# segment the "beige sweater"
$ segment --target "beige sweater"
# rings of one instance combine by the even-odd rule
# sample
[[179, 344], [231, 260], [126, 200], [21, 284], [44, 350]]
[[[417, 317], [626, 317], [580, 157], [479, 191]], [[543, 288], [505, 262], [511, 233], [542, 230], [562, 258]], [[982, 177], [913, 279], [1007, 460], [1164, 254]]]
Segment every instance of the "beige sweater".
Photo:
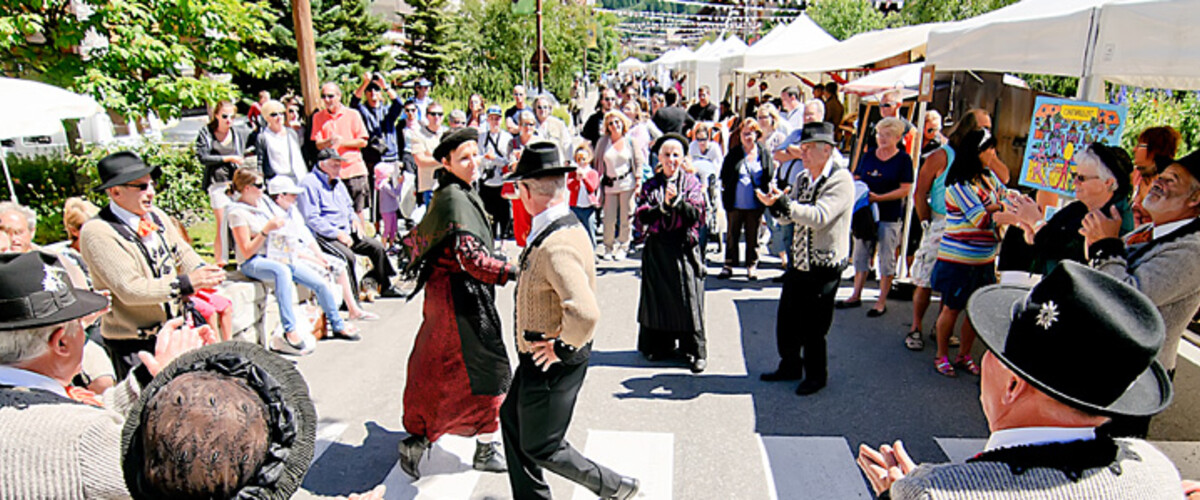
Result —
[[129, 497], [121, 467], [121, 435], [124, 424], [124, 416], [140, 395], [140, 387], [131, 377], [105, 392], [103, 399], [106, 408], [98, 408], [81, 404], [40, 404], [21, 409], [9, 407], [0, 410], [0, 468], [0, 499], [112, 499]]
[[[121, 237], [108, 222], [96, 218], [85, 223], [81, 231], [81, 249], [84, 260], [88, 267], [96, 290], [107, 290], [111, 291], [112, 309], [102, 318], [101, 333], [105, 339], [137, 339], [139, 328], [150, 328], [168, 319], [163, 304], [177, 299], [179, 290], [171, 285], [179, 279], [179, 273], [187, 273], [205, 263], [171, 223], [166, 223], [163, 235], [175, 265], [163, 276], [155, 279], [149, 264], [137, 245]], [[164, 212], [154, 209], [160, 220], [166, 222], [170, 220]]]
[[596, 296], [596, 275], [592, 248], [587, 234], [581, 225], [574, 225], [556, 231], [546, 237], [540, 246], [529, 250], [519, 276], [516, 292], [516, 343], [518, 352], [531, 353], [530, 345], [524, 338], [525, 331], [540, 332], [551, 338], [559, 338], [571, 347], [581, 348], [591, 341], [600, 314]]

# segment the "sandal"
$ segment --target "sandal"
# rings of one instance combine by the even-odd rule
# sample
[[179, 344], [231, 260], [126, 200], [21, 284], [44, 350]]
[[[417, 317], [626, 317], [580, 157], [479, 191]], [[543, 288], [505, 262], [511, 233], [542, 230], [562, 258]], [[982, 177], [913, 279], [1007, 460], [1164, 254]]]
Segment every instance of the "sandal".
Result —
[[918, 330], [913, 330], [905, 337], [905, 345], [909, 350], [916, 351], [921, 351], [924, 346], [924, 342], [921, 336], [921, 332]]
[[980, 375], [980, 369], [969, 354], [959, 354], [956, 358], [954, 364], [966, 370], [972, 374], [977, 376]]
[[935, 369], [940, 374], [949, 377], [956, 377], [957, 375], [953, 367], [946, 356], [935, 358]]

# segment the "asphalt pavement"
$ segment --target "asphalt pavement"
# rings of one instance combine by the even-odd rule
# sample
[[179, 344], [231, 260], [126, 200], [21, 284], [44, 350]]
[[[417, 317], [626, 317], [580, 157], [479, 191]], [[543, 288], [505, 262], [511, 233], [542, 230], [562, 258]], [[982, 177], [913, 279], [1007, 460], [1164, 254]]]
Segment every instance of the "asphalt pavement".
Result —
[[[567, 439], [596, 461], [642, 479], [644, 499], [821, 499], [872, 498], [853, 461], [858, 445], [903, 440], [917, 462], [960, 460], [980, 450], [989, 430], [979, 405], [979, 378], [960, 370], [958, 378], [946, 378], [933, 371], [933, 341], [921, 352], [908, 351], [902, 343], [912, 315], [909, 301], [890, 300], [886, 316], [866, 318], [877, 284], [869, 281], [862, 308], [837, 311], [829, 340], [829, 386], [808, 398], [794, 395], [795, 382], [762, 383], [757, 376], [776, 367], [775, 322], [780, 286], [769, 279], [783, 271], [767, 257], [755, 282], [746, 280], [744, 270], [728, 280], [718, 280], [719, 256], [711, 253], [706, 297], [709, 364], [705, 373], [693, 376], [682, 362], [647, 362], [636, 351], [640, 264], [635, 255], [624, 262], [602, 262], [598, 269], [598, 298], [603, 312], [588, 373]], [[378, 321], [358, 323], [364, 334], [361, 342], [324, 341], [314, 354], [296, 360], [309, 383], [320, 417], [317, 456], [297, 498], [323, 498], [367, 490], [384, 482], [392, 499], [511, 499], [506, 475], [478, 473], [470, 469], [472, 440], [450, 436], [441, 440], [422, 466], [423, 478], [415, 483], [397, 467], [397, 443], [406, 436], [401, 423], [406, 361], [422, 316], [422, 295], [411, 300], [382, 299], [367, 307], [383, 317]], [[1173, 408], [1154, 422], [1150, 436], [1183, 469], [1185, 477], [1200, 478], [1200, 447], [1196, 424], [1189, 418], [1200, 405], [1192, 389], [1200, 383], [1200, 350], [1188, 344], [1191, 359], [1181, 359], [1177, 382], [1180, 393]], [[512, 350], [512, 284], [498, 289], [497, 306]], [[595, 498], [550, 473], [549, 481], [556, 498]], [[932, 328], [937, 302], [926, 318], [926, 333]], [[839, 298], [849, 296], [850, 280], [843, 280]], [[507, 241], [506, 253], [515, 257], [517, 249]]]

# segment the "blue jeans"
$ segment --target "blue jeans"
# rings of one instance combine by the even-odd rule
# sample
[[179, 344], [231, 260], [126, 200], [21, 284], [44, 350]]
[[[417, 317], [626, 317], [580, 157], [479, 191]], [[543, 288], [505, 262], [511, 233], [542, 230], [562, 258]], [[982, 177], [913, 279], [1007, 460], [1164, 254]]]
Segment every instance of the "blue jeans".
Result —
[[593, 248], [594, 249], [596, 245], [595, 236], [595, 223], [596, 207], [576, 207], [572, 206], [571, 210], [585, 227]]
[[259, 281], [273, 283], [280, 311], [281, 321], [284, 331], [290, 332], [296, 329], [296, 318], [294, 309], [296, 292], [295, 283], [303, 284], [316, 294], [320, 306], [326, 315], [333, 331], [345, 331], [345, 323], [338, 313], [337, 300], [330, 286], [318, 272], [305, 266], [294, 266], [260, 256], [255, 256], [240, 265], [241, 270], [246, 276]]

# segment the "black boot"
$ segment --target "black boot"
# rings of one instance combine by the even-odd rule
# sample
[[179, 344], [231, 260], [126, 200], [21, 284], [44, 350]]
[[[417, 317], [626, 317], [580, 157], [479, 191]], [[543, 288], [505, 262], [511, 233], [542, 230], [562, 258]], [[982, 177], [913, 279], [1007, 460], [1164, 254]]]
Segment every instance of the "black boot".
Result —
[[479, 471], [501, 473], [507, 472], [506, 460], [499, 450], [500, 444], [494, 441], [485, 443], [478, 440], [473, 462], [473, 468]]
[[426, 437], [418, 435], [410, 435], [399, 444], [399, 450], [400, 456], [399, 460], [402, 470], [415, 479], [420, 479], [419, 464], [420, 460], [431, 444]]
[[617, 492], [610, 498], [616, 500], [625, 500], [633, 498], [638, 492], [640, 488], [640, 482], [635, 478], [627, 476], [622, 476], [619, 483]]

